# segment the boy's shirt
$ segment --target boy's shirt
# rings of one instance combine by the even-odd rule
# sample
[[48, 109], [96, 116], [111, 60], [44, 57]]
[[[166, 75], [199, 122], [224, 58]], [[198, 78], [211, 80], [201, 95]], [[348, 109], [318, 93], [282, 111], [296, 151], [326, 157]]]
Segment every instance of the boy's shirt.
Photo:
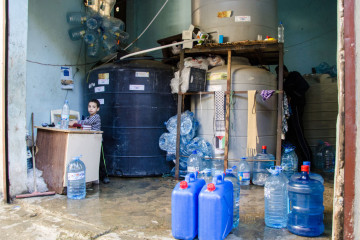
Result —
[[100, 115], [96, 114], [92, 116], [88, 116], [85, 120], [80, 120], [79, 119], [78, 124], [85, 125], [91, 125], [91, 130], [100, 131], [101, 131], [101, 122]]

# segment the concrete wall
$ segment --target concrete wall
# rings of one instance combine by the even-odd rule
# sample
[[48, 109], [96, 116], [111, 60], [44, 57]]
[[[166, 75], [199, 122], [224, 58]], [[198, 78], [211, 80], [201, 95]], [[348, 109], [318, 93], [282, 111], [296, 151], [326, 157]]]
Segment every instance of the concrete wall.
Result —
[[1, 160], [0, 169], [0, 198], [4, 198], [3, 197], [2, 193], [4, 192], [3, 184], [4, 184], [3, 180], [4, 176], [3, 165], [3, 161], [5, 161], [5, 120], [4, 122], [5, 116], [4, 117], [5, 107], [5, 100], [4, 102], [5, 96], [4, 97], [5, 89], [5, 35], [5, 2], [4, 0], [0, 0], [0, 12], [2, 17], [0, 17], [0, 24], [1, 28], [0, 35], [0, 83], [1, 81], [0, 88], [0, 104], [1, 102], [0, 109], [0, 149], [0, 162]]
[[[134, 45], [135, 48], [139, 48], [142, 50], [160, 46], [156, 41], [163, 38], [182, 33], [182, 30], [188, 29], [191, 22], [191, 0], [181, 0], [179, 1], [169, 0], [163, 10], [149, 28], [143, 35]], [[132, 0], [127, 2], [127, 25], [126, 27], [127, 31], [130, 35], [130, 42], [134, 40], [146, 27], [156, 14], [165, 2], [165, 0]], [[156, 57], [162, 57], [161, 50], [148, 54]]]
[[26, 147], [25, 140], [26, 124], [25, 120], [26, 108], [26, 80], [27, 38], [28, 16], [28, 0], [14, 0], [12, 1], [8, 1], [9, 7], [9, 35], [8, 52], [9, 56], [7, 60], [8, 64], [8, 139], [9, 161], [10, 195], [14, 195], [26, 190], [25, 184], [26, 170]]
[[[360, 129], [360, 65], [359, 67], [360, 61], [360, 5], [358, 1], [355, 1], [355, 31], [356, 47], [355, 45], [356, 53], [356, 64], [355, 62], [356, 70], [356, 105], [357, 103], [356, 110], [356, 121], [357, 129]], [[360, 223], [360, 134], [357, 134], [356, 149], [356, 154], [355, 177], [355, 200], [353, 210], [354, 208], [354, 239], [360, 239], [360, 227], [359, 229]]]
[[65, 98], [69, 100], [70, 109], [79, 111], [83, 109], [83, 83], [85, 74], [85, 70], [84, 66], [72, 66], [73, 76], [75, 73], [73, 90], [62, 90], [60, 82], [60, 71], [61, 65], [73, 65], [85, 63], [85, 48], [81, 40], [75, 41], [71, 41], [68, 35], [68, 31], [71, 26], [66, 22], [66, 13], [69, 11], [86, 11], [81, 1], [66, 0], [60, 1], [36, 0], [29, 0], [29, 21], [27, 59], [39, 63], [27, 62], [26, 117], [27, 129], [31, 132], [31, 113], [34, 112], [34, 124], [38, 126], [42, 123], [50, 123], [50, 110], [55, 109], [61, 109], [64, 103]]

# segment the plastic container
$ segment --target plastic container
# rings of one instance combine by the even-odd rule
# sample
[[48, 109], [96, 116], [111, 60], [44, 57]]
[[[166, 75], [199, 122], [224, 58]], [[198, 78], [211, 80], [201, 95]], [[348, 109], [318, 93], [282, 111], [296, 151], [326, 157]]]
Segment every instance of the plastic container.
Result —
[[288, 192], [290, 211], [288, 217], [288, 222], [287, 227], [289, 231], [297, 235], [308, 237], [313, 237], [318, 236], [322, 234], [324, 230], [323, 217], [324, 209], [323, 202], [323, 198], [324, 186], [320, 182], [316, 180], [310, 179], [308, 173], [310, 167], [302, 164], [301, 169], [302, 173], [300, 179], [291, 180], [288, 185]]
[[213, 177], [211, 173], [211, 169], [206, 169], [204, 170], [200, 173], [199, 178], [201, 178], [205, 180], [206, 184], [208, 184], [212, 182]]
[[87, 28], [91, 30], [95, 30], [99, 28], [101, 25], [101, 18], [96, 16], [91, 16], [93, 17], [88, 18], [86, 22], [86, 24]]
[[[305, 165], [309, 166], [309, 175], [310, 179], [317, 180], [321, 182], [323, 184], [324, 184], [324, 180], [322, 176], [320, 174], [314, 173], [310, 171], [310, 163], [309, 161], [305, 161], [304, 160], [303, 165]], [[293, 180], [293, 181], [301, 177], [301, 173], [295, 173], [295, 174], [291, 176], [291, 180]]]
[[102, 39], [103, 39], [102, 43], [103, 43], [102, 45], [105, 51], [109, 52], [107, 53], [112, 53], [116, 52], [116, 51], [118, 47], [116, 39], [113, 37], [112, 36], [110, 33], [107, 32], [103, 34]]
[[282, 152], [281, 160], [281, 164], [282, 170], [285, 176], [289, 179], [294, 173], [298, 172], [298, 158], [293, 148], [285, 148], [283, 154]]
[[325, 142], [325, 146], [322, 150], [323, 154], [323, 167], [324, 165], [323, 171], [326, 172], [334, 172], [335, 162], [335, 152], [333, 148], [329, 143]]
[[[181, 124], [180, 133], [181, 135], [185, 135], [189, 134], [193, 127], [195, 121], [193, 115], [195, 114], [191, 113], [193, 112], [187, 111], [181, 114]], [[165, 125], [167, 129], [170, 133], [177, 133], [177, 115], [173, 115], [165, 124]]]
[[282, 22], [281, 20], [278, 26], [278, 42], [280, 43], [284, 43], [284, 27], [282, 23]]
[[224, 181], [224, 173], [213, 178], [212, 183], [206, 185], [202, 189], [199, 195], [199, 225], [198, 236], [199, 240], [214, 240], [225, 239], [230, 232], [232, 228], [233, 222], [233, 187], [232, 183], [228, 181]]
[[234, 229], [238, 227], [239, 223], [239, 210], [240, 190], [240, 182], [237, 176], [236, 166], [234, 166], [230, 169], [228, 169], [226, 170], [225, 181], [230, 181], [233, 185], [233, 224], [232, 229]]
[[107, 30], [111, 30], [115, 31], [119, 30], [124, 31], [125, 29], [125, 25], [123, 21], [117, 18], [109, 17], [104, 17], [102, 23], [102, 27]]
[[212, 159], [212, 168], [211, 166], [212, 175], [213, 177], [221, 174], [224, 173], [224, 159], [222, 158], [217, 158], [217, 157]]
[[189, 157], [187, 161], [187, 172], [189, 173], [194, 172], [198, 172], [200, 170], [201, 166], [201, 158], [198, 153], [197, 151], [193, 151], [191, 155]]
[[172, 234], [174, 238], [181, 239], [193, 239], [197, 236], [198, 232], [198, 196], [202, 188], [205, 184], [205, 179], [197, 179], [197, 173], [191, 173], [186, 175], [185, 180], [178, 183], [175, 187], [172, 192], [171, 201], [171, 206], [172, 230]]
[[267, 146], [262, 146], [262, 152], [258, 154], [254, 157], [254, 162], [253, 173], [252, 182], [253, 184], [263, 186], [265, 183], [267, 178], [270, 174], [267, 170], [274, 166], [274, 162], [272, 161], [255, 161], [258, 160], [275, 160], [275, 158], [272, 154], [268, 154], [267, 151]]
[[240, 185], [249, 185], [250, 183], [250, 175], [251, 171], [249, 163], [245, 160], [248, 158], [241, 158], [241, 160], [239, 164], [238, 174], [238, 178], [240, 183]]
[[80, 159], [80, 157], [75, 157], [68, 163], [67, 168], [67, 198], [70, 199], [84, 199], [86, 195], [86, 169], [85, 165]]
[[87, 17], [85, 12], [68, 12], [66, 16], [66, 17], [68, 24], [73, 25], [80, 25], [84, 24], [87, 20]]
[[99, 55], [100, 43], [99, 39], [96, 39], [94, 42], [87, 45], [87, 55], [90, 57], [97, 57]]
[[68, 100], [65, 100], [65, 102], [62, 108], [61, 117], [61, 123], [60, 128], [63, 129], [68, 129], [69, 123], [70, 112], [70, 108], [68, 102]]
[[68, 30], [68, 32], [70, 39], [74, 41], [79, 40], [83, 38], [86, 32], [85, 29], [85, 27], [81, 26], [77, 27], [75, 27]]
[[265, 211], [265, 222], [266, 226], [274, 228], [283, 228], [287, 226], [287, 220], [288, 208], [287, 201], [288, 203], [287, 192], [287, 179], [281, 174], [281, 169], [282, 168], [278, 167], [274, 170], [270, 170], [272, 175], [268, 177], [265, 183], [264, 189]]

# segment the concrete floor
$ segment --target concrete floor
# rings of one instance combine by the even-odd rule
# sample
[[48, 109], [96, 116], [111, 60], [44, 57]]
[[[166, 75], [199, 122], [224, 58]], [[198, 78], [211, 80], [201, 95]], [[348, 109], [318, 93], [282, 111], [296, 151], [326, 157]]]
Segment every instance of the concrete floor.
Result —
[[[125, 240], [148, 239], [156, 239], [160, 240], [173, 239], [171, 233], [171, 192], [177, 182], [172, 177], [158, 178], [111, 178], [111, 183], [106, 185], [102, 184], [93, 186], [87, 189], [86, 200], [69, 200], [63, 195], [17, 199], [11, 204], [0, 203], [0, 239], [44, 239], [48, 240], [57, 239], [90, 239], [107, 240], [118, 239]], [[285, 229], [272, 229], [264, 226], [264, 209], [263, 188], [252, 185], [241, 189], [240, 212], [240, 226], [230, 234], [226, 239], [230, 240], [275, 239], [283, 240], [308, 239], [291, 234]], [[326, 182], [324, 195], [325, 217], [325, 233], [316, 239], [331, 239], [332, 204], [333, 188], [332, 182]]]

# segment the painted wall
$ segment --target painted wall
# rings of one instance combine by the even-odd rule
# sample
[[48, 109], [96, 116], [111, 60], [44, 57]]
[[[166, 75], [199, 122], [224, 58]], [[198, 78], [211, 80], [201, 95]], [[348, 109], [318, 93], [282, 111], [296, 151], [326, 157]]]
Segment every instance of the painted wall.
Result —
[[60, 82], [60, 71], [61, 65], [73, 65], [85, 63], [85, 48], [81, 40], [75, 41], [71, 41], [68, 35], [68, 30], [71, 26], [66, 21], [66, 13], [69, 11], [86, 11], [81, 1], [65, 0], [61, 1], [33, 0], [29, 0], [29, 26], [28, 35], [27, 62], [26, 117], [27, 129], [31, 132], [31, 113], [34, 112], [34, 124], [38, 126], [42, 123], [50, 123], [50, 110], [62, 108], [66, 97], [69, 101], [70, 109], [79, 111], [82, 110], [83, 83], [85, 74], [85, 69], [83, 65], [79, 66], [72, 66], [74, 78], [74, 90], [62, 90]]
[[[159, 46], [157, 40], [182, 33], [182, 30], [188, 29], [191, 22], [191, 0], [169, 0], [168, 2], [156, 19], [148, 29], [142, 36], [133, 46], [132, 50], [142, 50]], [[127, 24], [126, 29], [130, 36], [130, 42], [140, 35], [165, 2], [165, 0], [131, 0], [127, 2]], [[162, 57], [161, 50], [148, 54], [156, 57]]]
[[26, 124], [25, 120], [26, 106], [25, 95], [26, 97], [26, 61], [28, 16], [28, 0], [14, 0], [12, 1], [8, 1], [9, 7], [9, 25], [8, 60], [8, 133], [9, 167], [10, 195], [14, 195], [26, 190], [25, 181], [25, 177], [19, 177], [22, 176], [26, 176], [26, 147], [25, 140]]
[[[355, 58], [356, 62], [355, 67], [356, 65], [356, 70], [355, 74], [356, 78], [356, 105], [357, 103], [356, 112], [356, 121], [357, 129], [360, 129], [360, 65], [359, 67], [360, 61], [360, 5], [358, 1], [355, 1], [355, 42], [356, 44], [355, 49], [356, 53]], [[354, 208], [354, 222], [353, 226], [358, 226], [354, 228], [354, 239], [360, 239], [360, 227], [359, 229], [360, 223], [360, 134], [357, 134], [356, 147], [356, 154], [355, 177], [355, 200], [353, 210]]]
[[0, 144], [1, 148], [0, 153], [0, 162], [1, 160], [0, 169], [0, 196], [1, 200], [4, 197], [2, 193], [4, 192], [3, 181], [4, 176], [3, 176], [5, 172], [3, 170], [3, 163], [5, 159], [5, 117], [3, 113], [5, 113], [5, 100], [4, 102], [5, 96], [5, 45], [4, 47], [5, 41], [5, 28], [3, 28], [3, 27], [5, 23], [5, 2], [4, 0], [0, 0], [0, 13], [4, 16], [0, 18], [0, 26], [2, 27], [0, 33], [0, 48], [1, 46], [0, 55], [0, 83], [1, 81], [0, 88], [0, 103], [1, 101], [0, 110]]
[[298, 71], [302, 74], [311, 73], [311, 69], [322, 62], [326, 62], [331, 66], [336, 65], [337, 28], [337, 0], [304, 0], [300, 1], [290, 0], [278, 0], [278, 19], [282, 21], [285, 29], [285, 49], [284, 62], [290, 71], [294, 70]]

